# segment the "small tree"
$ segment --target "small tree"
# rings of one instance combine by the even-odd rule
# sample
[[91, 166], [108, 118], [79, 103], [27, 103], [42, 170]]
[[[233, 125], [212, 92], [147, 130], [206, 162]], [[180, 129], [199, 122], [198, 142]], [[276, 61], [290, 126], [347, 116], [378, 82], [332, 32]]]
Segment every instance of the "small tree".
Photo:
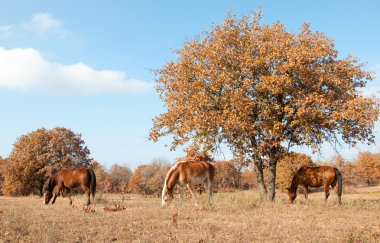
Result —
[[128, 183], [132, 175], [132, 172], [129, 168], [125, 166], [121, 166], [117, 164], [115, 164], [111, 166], [111, 167], [109, 175], [110, 178], [113, 182], [114, 192], [119, 191], [127, 191], [128, 185]]
[[147, 191], [152, 192], [150, 193], [155, 193], [159, 196], [162, 190], [165, 179], [168, 172], [170, 168], [169, 166], [162, 166], [164, 167], [160, 167], [160, 168], [149, 180], [148, 178], [147, 186]]
[[42, 128], [20, 137], [15, 143], [10, 155], [6, 160], [4, 171], [3, 193], [9, 195], [26, 195], [37, 189], [41, 196], [45, 180], [64, 167], [90, 166], [89, 149], [85, 146], [80, 134], [77, 134], [66, 128], [59, 127], [49, 130]]
[[[338, 51], [334, 49], [334, 42], [320, 32], [313, 33], [307, 23], [302, 26], [298, 34], [287, 32], [282, 24], [260, 25], [261, 11], [253, 15], [239, 17], [230, 14], [222, 24], [214, 25], [210, 31], [203, 32], [199, 37], [186, 41], [182, 49], [176, 50], [177, 60], [168, 62], [160, 69], [156, 71], [157, 91], [166, 106], [166, 111], [154, 119], [153, 127], [150, 133], [150, 139], [156, 141], [163, 136], [173, 136], [172, 148], [189, 143], [202, 146], [205, 151], [217, 149], [221, 143], [227, 144], [234, 153], [243, 153], [248, 160], [254, 163], [257, 179], [262, 197], [274, 201], [276, 170], [277, 163], [292, 145], [307, 146], [318, 149], [323, 142], [335, 142], [340, 140], [351, 145], [359, 141], [374, 142], [373, 129], [379, 114], [378, 99], [363, 97], [357, 89], [365, 86], [367, 81], [372, 79], [371, 74], [363, 70], [357, 59], [350, 56], [341, 60], [338, 56]], [[269, 173], [268, 185], [264, 183], [264, 167], [268, 167]]]
[[219, 191], [233, 191], [239, 188], [241, 180], [241, 172], [236, 169], [234, 161], [218, 161], [212, 163], [215, 168], [215, 175], [213, 184], [213, 188], [215, 188]]
[[377, 158], [372, 154], [368, 152], [359, 152], [356, 164], [357, 168], [361, 173], [364, 177], [369, 187], [372, 184], [377, 184], [379, 180], [380, 176], [380, 160]]
[[357, 168], [356, 163], [352, 163], [348, 162], [340, 166], [340, 170], [342, 174], [344, 179], [343, 182], [344, 185], [349, 187], [353, 187], [361, 185], [368, 182], [364, 179], [364, 177], [361, 171]]
[[97, 190], [97, 191], [106, 192], [110, 192], [112, 191], [107, 191], [108, 189], [107, 178], [109, 177], [103, 166], [98, 162], [94, 160], [91, 161], [91, 166], [93, 169], [96, 176], [96, 180], [97, 186], [96, 184]]
[[138, 166], [130, 178], [128, 185], [129, 185], [129, 189], [131, 192], [138, 193], [142, 193], [145, 186], [142, 174], [147, 165], [143, 164], [139, 166]]
[[249, 189], [256, 188], [257, 187], [256, 174], [254, 170], [250, 169], [247, 169], [243, 171], [242, 172], [241, 178], [242, 176], [241, 182], [241, 186], [243, 190], [247, 190]]
[[285, 191], [286, 188], [290, 186], [294, 173], [302, 166], [304, 165], [311, 166], [315, 166], [315, 163], [313, 163], [311, 157], [303, 154], [292, 152], [285, 156], [280, 160], [279, 161], [277, 167], [276, 181], [276, 185], [280, 190]]

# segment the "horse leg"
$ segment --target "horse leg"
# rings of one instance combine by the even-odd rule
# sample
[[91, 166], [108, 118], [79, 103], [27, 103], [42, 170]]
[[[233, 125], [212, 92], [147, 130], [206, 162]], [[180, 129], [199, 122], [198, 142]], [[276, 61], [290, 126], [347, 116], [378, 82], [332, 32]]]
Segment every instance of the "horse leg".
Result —
[[69, 204], [72, 205], [71, 188], [70, 190], [70, 188], [66, 188], [66, 191], [69, 198]]
[[308, 197], [308, 186], [306, 185], [302, 186], [301, 186], [303, 190], [305, 198], [306, 200]]
[[208, 205], [210, 205], [213, 203], [211, 202], [212, 198], [211, 183], [209, 179], [207, 179], [204, 183], [204, 185], [208, 195]]
[[183, 203], [183, 197], [184, 199], [183, 191], [183, 187], [179, 185], [178, 184], [178, 189], [180, 197], [180, 204], [182, 207]]
[[193, 189], [190, 184], [187, 184], [187, 186], [190, 192], [192, 197], [195, 202], [195, 206], [199, 206], [197, 200], [197, 199], [193, 190]]
[[329, 186], [330, 185], [326, 184], [324, 186], [325, 198], [325, 200], [326, 202], [330, 194], [329, 191]]
[[54, 204], [58, 195], [59, 194], [55, 193], [52, 201], [52, 204]]
[[58, 185], [55, 190], [56, 190], [54, 193], [54, 198], [53, 196], [52, 204], [54, 204], [56, 200], [56, 199], [60, 193], [62, 189], [63, 188], [59, 185]]
[[86, 204], [87, 206], [90, 205], [90, 189], [88, 187], [84, 186], [82, 186], [83, 191], [84, 191], [87, 196], [87, 203]]

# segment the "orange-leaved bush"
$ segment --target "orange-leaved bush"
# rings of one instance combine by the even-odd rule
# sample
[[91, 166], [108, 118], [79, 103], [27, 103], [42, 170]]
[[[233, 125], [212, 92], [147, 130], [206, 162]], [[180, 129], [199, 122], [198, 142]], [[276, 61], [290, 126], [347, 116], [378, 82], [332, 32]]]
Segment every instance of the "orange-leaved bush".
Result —
[[286, 188], [290, 186], [294, 173], [302, 166], [304, 165], [311, 166], [316, 166], [316, 164], [312, 162], [312, 161], [311, 157], [304, 154], [302, 154], [294, 152], [290, 152], [290, 153], [286, 155], [278, 161], [277, 167], [276, 180], [276, 185], [280, 190], [285, 191]]
[[380, 158], [368, 152], [360, 152], [358, 155], [356, 163], [357, 168], [361, 174], [364, 180], [368, 185], [369, 186], [372, 184], [378, 184], [380, 179]]
[[3, 173], [4, 179], [2, 190], [5, 195], [27, 195], [35, 191], [42, 195], [43, 186], [48, 178], [61, 169], [65, 167], [70, 167], [89, 166], [91, 160], [89, 157], [90, 151], [84, 144], [80, 134], [75, 133], [69, 129], [61, 127], [48, 130], [41, 128], [20, 137], [15, 143], [9, 156], [5, 161]]

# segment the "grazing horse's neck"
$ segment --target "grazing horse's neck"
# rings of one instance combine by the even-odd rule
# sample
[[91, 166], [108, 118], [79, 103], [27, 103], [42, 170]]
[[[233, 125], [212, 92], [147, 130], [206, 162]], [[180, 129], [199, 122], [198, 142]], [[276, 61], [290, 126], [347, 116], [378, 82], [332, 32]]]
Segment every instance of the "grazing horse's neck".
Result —
[[296, 173], [293, 177], [290, 188], [291, 192], [295, 192], [294, 193], [297, 191], [298, 183], [298, 176]]
[[167, 187], [169, 191], [173, 191], [174, 188], [177, 183], [178, 183], [179, 175], [178, 169], [174, 170], [171, 174], [171, 175], [168, 179], [167, 183]]
[[50, 193], [54, 188], [56, 184], [55, 180], [55, 176], [51, 177], [48, 184], [48, 189]]
[[165, 179], [165, 185], [164, 185], [167, 189], [168, 191], [172, 192], [175, 186], [175, 185], [178, 181], [178, 177], [179, 173], [178, 170], [177, 165], [174, 165], [169, 171]]

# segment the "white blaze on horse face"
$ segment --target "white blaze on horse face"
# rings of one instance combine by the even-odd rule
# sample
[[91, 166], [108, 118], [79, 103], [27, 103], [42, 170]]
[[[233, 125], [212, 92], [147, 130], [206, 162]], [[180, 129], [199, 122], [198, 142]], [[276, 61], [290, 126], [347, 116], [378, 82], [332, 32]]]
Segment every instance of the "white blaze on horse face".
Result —
[[169, 179], [170, 174], [171, 176], [172, 171], [176, 169], [178, 164], [176, 164], [170, 168], [168, 172], [164, 181], [164, 184], [162, 192], [162, 206], [165, 206], [167, 201], [169, 200], [168, 190], [167, 189], [167, 182]]

